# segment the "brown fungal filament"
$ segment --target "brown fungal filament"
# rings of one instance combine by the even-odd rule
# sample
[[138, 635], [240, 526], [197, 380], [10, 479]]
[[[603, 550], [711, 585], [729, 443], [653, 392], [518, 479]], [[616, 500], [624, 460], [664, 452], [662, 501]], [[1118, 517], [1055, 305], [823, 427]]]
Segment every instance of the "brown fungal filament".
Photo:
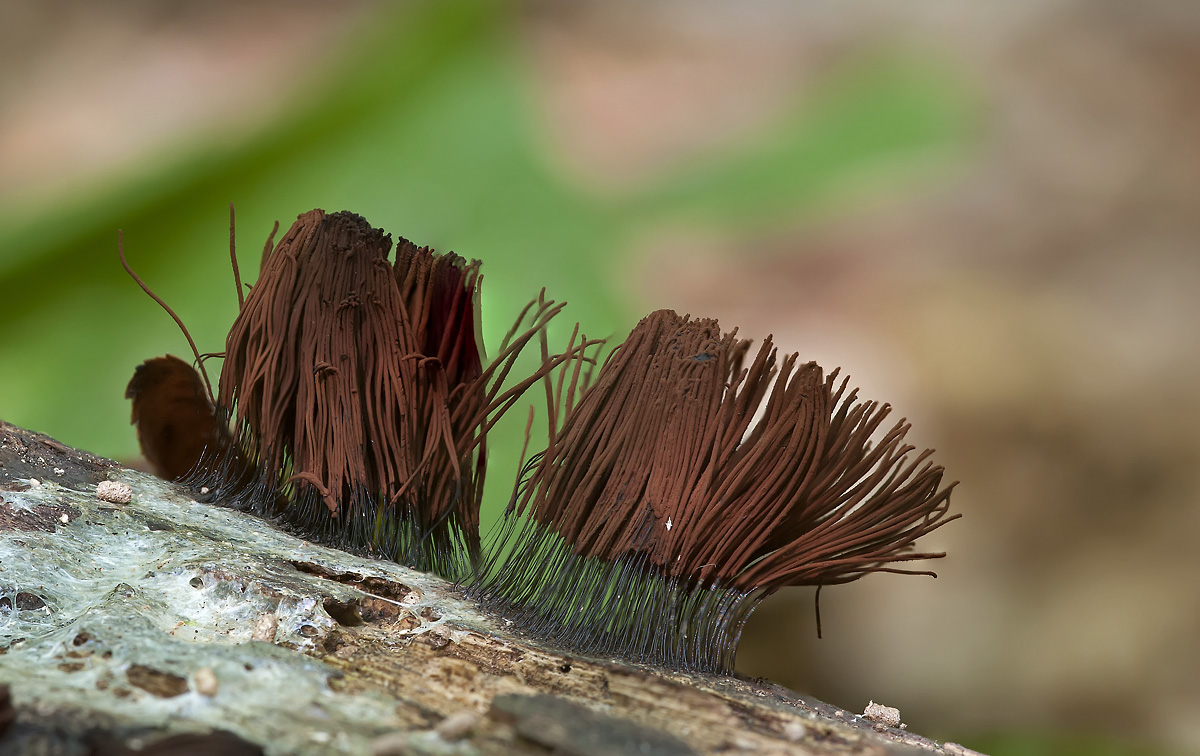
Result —
[[231, 264], [239, 307], [239, 311], [244, 305], [244, 298], [239, 267], [236, 254], [235, 219], [235, 211], [234, 204], [230, 202], [230, 239], [229, 243]]
[[161, 298], [154, 293], [134, 271], [125, 258], [123, 247], [123, 231], [118, 231], [118, 254], [123, 267], [127, 273], [139, 286], [149, 296], [165, 311], [171, 316], [187, 340], [197, 362], [208, 395], [211, 400], [212, 394], [211, 385], [200, 354], [190, 334], [180, 318]]
[[[186, 339], [195, 357], [200, 373], [172, 354], [148, 360], [137, 368], [126, 389], [125, 397], [132, 401], [131, 424], [135, 425], [143, 455], [155, 473], [168, 480], [179, 480], [195, 468], [206, 451], [223, 450], [228, 468], [242, 478], [248, 475], [248, 465], [234, 447], [231, 435], [217, 416], [212, 392], [204, 362], [209, 355], [200, 353], [190, 333], [180, 318], [136, 273], [125, 258], [123, 247], [123, 232], [118, 233], [118, 251], [120, 262], [127, 273], [174, 321]], [[231, 205], [231, 255], [233, 234]]]
[[873, 442], [891, 408], [875, 402], [861, 402], [835, 371], [826, 377], [815, 363], [800, 364], [796, 354], [779, 357], [769, 338], [755, 352], [734, 333], [722, 333], [717, 322], [657, 311], [643, 320], [607, 360], [593, 383], [579, 373], [580, 360], [561, 367], [556, 385], [547, 380], [552, 426], [548, 448], [532, 461], [514, 496], [499, 543], [470, 591], [525, 629], [583, 653], [612, 655], [694, 670], [731, 672], [740, 628], [760, 599], [784, 586], [842, 584], [874, 571], [932, 573], [894, 565], [944, 554], [912, 552], [914, 541], [946, 523], [952, 485], [941, 487], [943, 469], [902, 441], [909, 426], [902, 420]]

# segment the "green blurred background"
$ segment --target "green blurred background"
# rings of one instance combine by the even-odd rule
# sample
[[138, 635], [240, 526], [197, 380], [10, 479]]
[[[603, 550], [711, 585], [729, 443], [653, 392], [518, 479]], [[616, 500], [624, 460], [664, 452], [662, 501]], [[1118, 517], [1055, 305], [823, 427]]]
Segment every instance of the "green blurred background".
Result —
[[[564, 336], [577, 320], [589, 335], [621, 338], [645, 312], [662, 306], [708, 316], [850, 373], [868, 396], [892, 400], [963, 485], [954, 499], [967, 516], [929, 543], [950, 551], [937, 582], [879, 576], [822, 594], [826, 640], [814, 639], [810, 592], [784, 593], [763, 607], [743, 642], [741, 668], [859, 712], [870, 698], [900, 707], [913, 730], [996, 754], [1200, 753], [1200, 665], [1188, 645], [1200, 626], [1197, 559], [1185, 535], [1198, 526], [1195, 399], [1180, 398], [1200, 372], [1195, 339], [1198, 158], [1192, 115], [1200, 24], [1186, 3], [1049, 3], [1001, 11], [930, 1], [901, 14], [887, 4], [438, 2], [120, 2], [104, 6], [59, 0], [15, 10], [4, 31], [0, 126], [0, 417], [108, 457], [137, 458], [123, 387], [142, 359], [188, 350], [174, 323], [125, 276], [116, 259], [117, 228], [132, 266], [182, 317], [202, 351], [219, 351], [237, 307], [227, 255], [228, 203], [235, 202], [242, 273], [249, 281], [270, 226], [315, 207], [353, 210], [394, 235], [484, 261], [484, 342], [493, 346], [538, 289], [570, 304], [551, 335]], [[525, 413], [513, 411], [492, 445], [487, 508], [493, 517], [507, 497]]]

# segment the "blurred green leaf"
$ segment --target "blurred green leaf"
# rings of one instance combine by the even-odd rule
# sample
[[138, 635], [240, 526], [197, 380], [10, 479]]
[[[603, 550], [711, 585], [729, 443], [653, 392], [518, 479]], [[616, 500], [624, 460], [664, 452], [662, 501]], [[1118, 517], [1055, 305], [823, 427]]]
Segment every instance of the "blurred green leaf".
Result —
[[922, 61], [877, 54], [834, 70], [818, 88], [777, 120], [776, 124], [758, 137], [698, 161], [637, 200], [635, 211], [645, 215], [678, 214], [694, 221], [744, 230], [777, 223], [782, 219], [794, 223], [797, 215], [815, 208], [844, 182], [874, 173], [961, 148], [968, 119], [968, 99], [945, 72], [936, 71]]

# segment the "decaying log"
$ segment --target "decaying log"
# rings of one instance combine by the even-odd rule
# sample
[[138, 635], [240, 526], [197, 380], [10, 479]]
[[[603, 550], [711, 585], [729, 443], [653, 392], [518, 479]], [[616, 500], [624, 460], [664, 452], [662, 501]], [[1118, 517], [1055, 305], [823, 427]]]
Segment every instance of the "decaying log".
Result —
[[[222, 753], [317, 754], [658, 754], [845, 754], [970, 753], [953, 744], [940, 745], [907, 731], [884, 726], [762, 681], [682, 674], [562, 653], [506, 632], [503, 618], [484, 616], [440, 579], [393, 564], [312, 545], [250, 515], [193, 501], [183, 489], [0, 422], [0, 753], [125, 753], [144, 744], [143, 753], [167, 753], [186, 736], [217, 732]], [[105, 501], [96, 486], [107, 479], [130, 486], [131, 502]], [[6, 714], [5, 685], [13, 707]]]

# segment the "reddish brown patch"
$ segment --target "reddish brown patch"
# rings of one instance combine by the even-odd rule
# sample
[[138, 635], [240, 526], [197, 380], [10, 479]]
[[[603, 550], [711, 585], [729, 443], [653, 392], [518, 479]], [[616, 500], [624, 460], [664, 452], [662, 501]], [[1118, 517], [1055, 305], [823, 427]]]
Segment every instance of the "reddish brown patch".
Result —
[[16, 718], [16, 712], [12, 702], [10, 687], [6, 684], [0, 684], [0, 736], [3, 736], [5, 732], [12, 724]]
[[126, 672], [126, 679], [132, 685], [161, 698], [168, 698], [177, 696], [187, 692], [189, 687], [186, 679], [180, 676], [144, 665], [134, 664]]

